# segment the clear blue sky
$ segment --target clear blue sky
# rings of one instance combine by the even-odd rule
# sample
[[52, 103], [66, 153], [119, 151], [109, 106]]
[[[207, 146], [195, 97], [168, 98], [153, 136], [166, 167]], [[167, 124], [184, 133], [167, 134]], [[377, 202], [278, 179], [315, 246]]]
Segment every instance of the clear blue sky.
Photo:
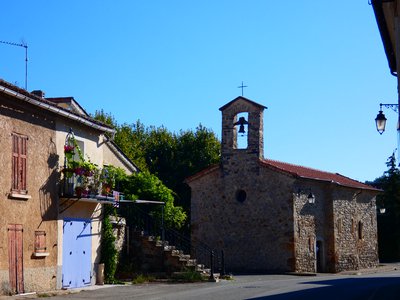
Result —
[[[72, 96], [91, 114], [100, 109], [113, 114], [119, 123], [132, 123], [139, 119], [146, 125], [164, 126], [172, 131], [194, 129], [200, 123], [221, 135], [221, 116], [218, 108], [241, 94], [239, 87], [242, 81], [247, 85], [243, 96], [269, 107], [264, 116], [265, 157], [342, 174], [361, 181], [374, 179], [382, 175], [386, 168], [385, 162], [397, 145], [396, 125], [397, 115], [389, 110], [384, 110], [388, 119], [387, 130], [381, 137], [376, 131], [374, 122], [380, 103], [396, 103], [397, 79], [390, 74], [372, 8], [367, 1], [329, 1], [209, 0], [189, 1], [185, 0], [67, 1], [23, 1], [15, 0], [2, 3], [1, 29], [0, 40], [28, 44], [28, 90], [43, 89], [47, 97]], [[0, 44], [0, 78], [24, 88], [24, 49]]]

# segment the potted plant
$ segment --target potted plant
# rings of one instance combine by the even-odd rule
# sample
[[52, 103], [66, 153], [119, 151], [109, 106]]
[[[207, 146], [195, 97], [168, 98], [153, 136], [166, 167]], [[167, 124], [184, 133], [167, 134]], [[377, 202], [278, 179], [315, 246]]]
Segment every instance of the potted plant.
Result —
[[67, 158], [67, 160], [71, 160], [73, 157], [75, 153], [74, 151], [75, 147], [73, 145], [69, 145], [68, 144], [64, 145], [64, 153]]
[[84, 187], [80, 186], [76, 186], [75, 189], [75, 193], [78, 198], [81, 198], [83, 194], [84, 190]]

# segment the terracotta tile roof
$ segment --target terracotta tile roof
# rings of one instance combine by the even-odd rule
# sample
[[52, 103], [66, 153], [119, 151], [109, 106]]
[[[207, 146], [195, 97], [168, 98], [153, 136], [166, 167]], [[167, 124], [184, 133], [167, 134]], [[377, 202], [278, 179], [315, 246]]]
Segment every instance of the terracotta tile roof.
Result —
[[[260, 160], [260, 164], [266, 167], [297, 177], [320, 181], [333, 183], [342, 186], [373, 191], [380, 192], [380, 190], [368, 185], [337, 173], [332, 173], [315, 169], [283, 162], [267, 159], [263, 159], [265, 160]], [[220, 165], [216, 164], [210, 166], [203, 170], [185, 179], [185, 183], [189, 183], [209, 174], [219, 169]]]
[[[6, 88], [12, 91], [17, 95], [18, 94], [27, 97], [25, 101], [29, 103], [29, 99], [33, 99], [38, 102], [40, 102], [46, 105], [56, 107], [59, 111], [64, 111], [71, 115], [75, 115], [82, 119], [86, 120], [85, 124], [91, 123], [97, 125], [102, 126], [100, 127], [111, 129], [109, 130], [114, 130], [112, 127], [88, 116], [89, 115], [81, 115], [62, 107], [57, 105], [54, 101], [50, 101], [45, 98], [40, 97], [14, 85], [0, 78], [0, 88]], [[2, 92], [5, 90], [1, 90]]]
[[184, 180], [185, 183], [190, 183], [190, 182], [202, 177], [211, 173], [220, 168], [220, 164], [213, 164], [215, 165], [210, 165], [210, 166], [206, 168], [201, 171], [200, 171], [189, 177]]
[[373, 187], [368, 185], [344, 176], [340, 174], [336, 173], [332, 173], [310, 168], [278, 161], [266, 159], [260, 161], [262, 165], [273, 168], [292, 175], [297, 177], [310, 179], [328, 182], [334, 183], [338, 185], [355, 188], [362, 189], [377, 191], [381, 191]]

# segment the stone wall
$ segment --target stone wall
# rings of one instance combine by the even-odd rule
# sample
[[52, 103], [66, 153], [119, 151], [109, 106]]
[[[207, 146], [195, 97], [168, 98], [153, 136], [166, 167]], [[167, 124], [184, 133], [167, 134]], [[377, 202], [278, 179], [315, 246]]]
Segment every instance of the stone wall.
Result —
[[[306, 193], [294, 193], [295, 216], [296, 266], [296, 271], [307, 272], [338, 272], [346, 270], [356, 270], [362, 268], [376, 267], [378, 262], [375, 193], [337, 186], [329, 183], [320, 183], [304, 180], [300, 180], [295, 184]], [[307, 195], [311, 190], [315, 197], [315, 204], [308, 203]], [[317, 242], [320, 243], [320, 258], [321, 262], [318, 266], [317, 251]], [[359, 222], [362, 222], [361, 236], [359, 236]]]
[[333, 209], [335, 226], [334, 225], [335, 244], [336, 246], [335, 251], [336, 271], [351, 270], [356, 270], [362, 268], [376, 267], [378, 263], [377, 228], [376, 215], [376, 203], [374, 194], [370, 192], [345, 189], [337, 189], [334, 193]]
[[[210, 246], [224, 251], [227, 271], [245, 272], [270, 271], [294, 271], [293, 217], [293, 213], [291, 193], [288, 191], [291, 179], [287, 176], [278, 174], [264, 168], [261, 175], [256, 177], [252, 173], [223, 176], [221, 171], [218, 169], [212, 173], [191, 183], [192, 193], [191, 219], [192, 229], [192, 238], [206, 242]], [[241, 190], [247, 195], [244, 200], [238, 199]]]
[[[252, 103], [246, 100], [239, 98], [239, 100], [223, 108], [222, 123], [222, 150], [222, 167], [225, 175], [239, 171], [242, 166], [258, 172], [259, 166], [258, 159], [263, 158], [263, 107]], [[235, 128], [234, 124], [237, 120], [237, 114], [242, 113], [243, 112], [248, 112], [248, 120], [247, 145], [247, 149], [237, 149], [237, 125]]]
[[44, 291], [55, 290], [56, 286], [57, 274], [57, 267], [53, 266], [52, 267], [36, 268], [26, 268], [24, 274], [25, 291], [38, 291], [36, 292]]
[[[299, 272], [329, 272], [333, 270], [332, 258], [333, 256], [333, 231], [331, 191], [327, 185], [316, 181], [304, 179], [298, 179], [293, 187], [294, 216], [295, 230], [296, 260], [296, 271]], [[310, 203], [308, 198], [311, 193], [314, 197], [314, 203]]]
[[[240, 272], [261, 271], [333, 272], [375, 266], [377, 262], [377, 250], [376, 223], [374, 191], [346, 188], [328, 180], [296, 176], [296, 172], [286, 171], [261, 162], [263, 155], [263, 111], [264, 107], [242, 97], [238, 97], [220, 109], [222, 113], [222, 151], [221, 165], [187, 179], [192, 191], [191, 212], [192, 238], [203, 241], [213, 248], [224, 250], [225, 256], [226, 270]], [[236, 121], [238, 113], [248, 112], [248, 136], [246, 149], [238, 149]], [[309, 203], [308, 198], [309, 192], [315, 196], [315, 203]], [[362, 228], [362, 233], [358, 234], [357, 226]]]

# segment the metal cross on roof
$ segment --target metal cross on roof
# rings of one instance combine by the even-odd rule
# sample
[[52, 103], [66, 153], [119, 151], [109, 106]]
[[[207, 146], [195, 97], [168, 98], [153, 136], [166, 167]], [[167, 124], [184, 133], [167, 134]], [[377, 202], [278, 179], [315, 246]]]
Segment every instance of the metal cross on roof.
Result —
[[241, 88], [242, 92], [242, 97], [243, 95], [243, 89], [249, 86], [245, 86], [243, 82], [243, 80], [241, 86], [238, 86], [238, 88]]

